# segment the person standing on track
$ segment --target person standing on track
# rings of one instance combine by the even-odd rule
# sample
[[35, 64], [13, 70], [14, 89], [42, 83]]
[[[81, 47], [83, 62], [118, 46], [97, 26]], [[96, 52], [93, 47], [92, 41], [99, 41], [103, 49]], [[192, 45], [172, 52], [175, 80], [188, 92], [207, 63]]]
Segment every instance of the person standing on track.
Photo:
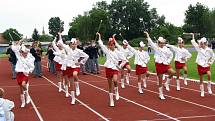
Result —
[[[133, 55], [133, 53], [129, 50], [127, 46], [128, 46], [128, 44], [127, 40], [123, 40], [123, 45], [121, 46], [118, 44], [115, 38], [115, 34], [114, 33], [113, 39], [115, 40], [115, 44], [119, 51], [123, 53], [126, 59], [126, 64], [122, 67], [121, 72], [121, 87], [124, 88], [125, 88], [124, 80], [125, 81], [126, 79], [126, 83], [129, 84], [129, 80], [130, 76], [131, 68], [129, 64], [129, 60]], [[124, 69], [127, 69], [127, 73], [125, 77], [124, 73]], [[122, 60], [121, 61], [120, 59], [119, 64], [121, 64]]]
[[148, 42], [154, 50], [155, 52], [155, 56], [154, 54], [155, 60], [156, 72], [158, 77], [159, 83], [159, 96], [161, 100], [164, 100], [165, 98], [163, 94], [163, 90], [162, 83], [163, 79], [162, 78], [163, 74], [168, 73], [169, 77], [168, 77], [165, 85], [167, 90], [169, 90], [169, 86], [170, 80], [171, 79], [174, 74], [175, 76], [175, 72], [172, 68], [170, 64], [172, 60], [173, 56], [173, 54], [170, 50], [170, 49], [166, 47], [166, 41], [163, 37], [159, 37], [158, 40], [158, 45], [152, 41], [148, 33], [149, 32], [143, 32], [146, 34]]
[[[146, 51], [144, 51], [145, 44], [141, 41], [139, 44], [139, 49], [137, 50], [130, 46], [127, 41], [124, 42], [128, 44], [128, 49], [132, 52], [133, 52], [135, 56], [134, 63], [136, 66], [136, 74], [138, 77], [138, 90], [141, 95], [143, 93], [142, 88], [142, 82], [143, 80], [143, 85], [146, 89], [147, 84], [146, 83], [148, 79], [149, 75], [148, 67], [147, 66], [148, 61], [149, 63], [150, 57]], [[142, 77], [144, 74], [145, 78], [144, 77], [142, 81]]]
[[16, 65], [15, 70], [17, 74], [17, 80], [19, 87], [20, 85], [20, 90], [21, 96], [20, 94], [22, 105], [21, 103], [21, 107], [25, 107], [26, 104], [30, 103], [30, 98], [28, 90], [29, 84], [28, 79], [29, 73], [32, 73], [34, 69], [34, 63], [35, 59], [30, 52], [30, 50], [25, 47], [22, 43], [22, 40], [18, 41], [12, 45], [12, 49], [14, 52], [17, 58], [17, 62]]
[[[1, 115], [0, 117], [0, 121], [14, 121], [14, 112], [13, 114], [12, 110], [14, 107], [15, 106], [13, 101], [7, 100], [9, 99], [4, 99], [4, 91], [1, 87], [0, 90], [0, 115]], [[5, 116], [2, 116], [3, 115]], [[5, 119], [2, 119], [3, 118]]]
[[194, 37], [194, 34], [192, 33], [191, 32], [192, 38], [191, 42], [194, 47], [198, 53], [196, 60], [197, 65], [198, 73], [200, 77], [200, 90], [201, 94], [200, 92], [201, 97], [204, 97], [204, 90], [203, 77], [206, 73], [208, 77], [208, 84], [207, 86], [209, 95], [210, 94], [212, 94], [211, 85], [211, 74], [210, 67], [213, 63], [215, 59], [215, 56], [213, 50], [207, 46], [207, 39], [204, 37], [197, 41], [199, 42], [197, 44]]
[[9, 57], [9, 62], [11, 63], [12, 73], [12, 79], [16, 79], [16, 75], [15, 68], [17, 60], [17, 59], [14, 52], [13, 52], [11, 48], [12, 44], [11, 42], [9, 45], [9, 47], [6, 52], [6, 53]]
[[[63, 77], [63, 71], [64, 71], [66, 70], [62, 70], [61, 67], [63, 63], [63, 62], [66, 58], [66, 53], [62, 46], [60, 45], [58, 41], [59, 41], [59, 34], [58, 37], [54, 39], [54, 42], [53, 40], [52, 45], [54, 49], [54, 54], [55, 56], [53, 60], [54, 60], [55, 64], [55, 68], [57, 73], [58, 83], [58, 91], [60, 92], [62, 91], [62, 87], [64, 87], [66, 92], [65, 95], [66, 93], [66, 97], [70, 96], [69, 95], [68, 88], [68, 80], [65, 80], [67, 79]], [[66, 81], [66, 85], [65, 83]]]
[[180, 79], [179, 81], [180, 70], [183, 69], [184, 71], [184, 84], [187, 85], [188, 85], [187, 82], [187, 68], [186, 63], [189, 58], [191, 58], [192, 55], [191, 54], [188, 50], [184, 48], [184, 42], [182, 38], [180, 37], [178, 37], [178, 47], [176, 47], [172, 45], [167, 44], [166, 46], [170, 48], [175, 52], [175, 56], [174, 61], [175, 59], [176, 76], [177, 76], [176, 79], [177, 90], [180, 90]]
[[76, 38], [72, 38], [69, 44], [70, 45], [65, 45], [62, 40], [61, 38], [59, 41], [60, 45], [64, 48], [67, 54], [67, 59], [66, 66], [67, 66], [66, 70], [68, 77], [69, 81], [70, 79], [71, 84], [70, 89], [71, 87], [71, 97], [72, 99], [71, 104], [75, 104], [75, 97], [74, 84], [75, 82], [76, 92], [76, 96], [78, 96], [80, 95], [80, 91], [78, 79], [78, 74], [80, 71], [80, 64], [82, 64], [86, 63], [86, 62], [89, 57], [88, 55], [81, 50], [77, 48], [77, 42]]
[[[106, 76], [108, 81], [109, 88], [109, 92], [110, 104], [109, 106], [113, 107], [114, 106], [113, 91], [113, 85], [114, 83], [114, 88], [115, 92], [116, 100], [119, 100], [119, 96], [118, 85], [117, 81], [119, 70], [122, 67], [126, 64], [126, 60], [123, 54], [115, 48], [115, 40], [113, 38], [109, 38], [108, 45], [108, 47], [106, 47], [103, 43], [101, 39], [101, 37], [100, 33], [97, 32], [96, 35], [100, 36], [99, 37], [98, 43], [102, 50], [106, 55], [106, 61], [104, 65], [105, 67]], [[122, 60], [122, 63], [119, 65], [118, 65], [119, 60]]]

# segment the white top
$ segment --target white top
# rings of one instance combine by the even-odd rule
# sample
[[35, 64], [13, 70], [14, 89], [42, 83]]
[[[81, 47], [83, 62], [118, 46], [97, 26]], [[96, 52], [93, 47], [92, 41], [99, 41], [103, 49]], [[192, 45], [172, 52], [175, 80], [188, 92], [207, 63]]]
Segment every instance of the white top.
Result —
[[194, 39], [192, 40], [191, 41], [191, 42], [195, 49], [197, 50], [198, 54], [196, 59], [196, 63], [201, 66], [204, 67], [208, 67], [214, 62], [215, 58], [215, 56], [213, 50], [211, 48], [207, 47], [204, 49], [199, 47], [199, 46]]
[[154, 59], [155, 57], [155, 62], [158, 63], [163, 63], [165, 65], [170, 65], [171, 62], [173, 58], [173, 54], [170, 50], [170, 49], [165, 46], [162, 48], [161, 48], [155, 43], [150, 39], [152, 38], [148, 38], [148, 42], [151, 46], [151, 48], [153, 48], [155, 52]]
[[[67, 67], [76, 68], [80, 67], [80, 65], [76, 65], [76, 63], [78, 63], [80, 58], [84, 58], [79, 62], [82, 64], [86, 63], [86, 62], [89, 57], [85, 52], [82, 52], [84, 51], [77, 48], [74, 49], [74, 50], [69, 47], [69, 45], [64, 44], [62, 40], [59, 40], [59, 42], [63, 47], [65, 50], [67, 54], [67, 55], [64, 60], [66, 64]], [[62, 65], [64, 68], [60, 68], [62, 69], [66, 69], [65, 68], [65, 64]]]
[[179, 62], [182, 63], [186, 63], [186, 62], [188, 59], [189, 58], [193, 57], [192, 56], [190, 52], [186, 49], [184, 48], [176, 47], [172, 45], [167, 44], [166, 46], [171, 48], [171, 50], [172, 50], [175, 52], [175, 56], [174, 60]]
[[11, 111], [14, 107], [15, 106], [13, 101], [7, 100], [9, 99], [0, 98], [0, 107], [2, 107], [4, 111], [6, 119], [6, 121], [13, 121], [14, 119], [14, 115], [12, 111]]
[[63, 64], [63, 62], [66, 57], [66, 53], [64, 49], [60, 50], [56, 45], [55, 41], [52, 42], [52, 43], [54, 50], [54, 54], [55, 56], [53, 60], [58, 63], [61, 64]]
[[33, 57], [31, 53], [28, 52], [27, 56], [25, 57], [23, 57], [19, 51], [20, 51], [21, 46], [19, 45], [12, 45], [12, 49], [14, 52], [17, 58], [17, 61], [15, 69], [16, 72], [23, 72], [27, 77], [28, 75], [28, 74], [33, 72], [34, 68], [34, 62], [35, 58]]
[[115, 44], [119, 51], [121, 51], [124, 55], [126, 59], [126, 62], [129, 62], [129, 59], [134, 55], [128, 48], [124, 48], [121, 46], [115, 41]]
[[[118, 69], [122, 67], [126, 64], [126, 60], [127, 60], [124, 55], [123, 53], [116, 49], [113, 51], [109, 49], [103, 44], [102, 40], [98, 40], [98, 43], [102, 50], [106, 55], [106, 61], [104, 65], [106, 68], [110, 68], [114, 70], [120, 70]], [[121, 61], [123, 62], [119, 65], [118, 66], [119, 61]]]
[[133, 52], [135, 56], [134, 63], [135, 64], [139, 65], [143, 67], [147, 67], [147, 63], [149, 62], [150, 58], [149, 54], [145, 51], [144, 50], [140, 51], [141, 50], [136, 50], [132, 47], [129, 45], [128, 44], [128, 49], [132, 52]]

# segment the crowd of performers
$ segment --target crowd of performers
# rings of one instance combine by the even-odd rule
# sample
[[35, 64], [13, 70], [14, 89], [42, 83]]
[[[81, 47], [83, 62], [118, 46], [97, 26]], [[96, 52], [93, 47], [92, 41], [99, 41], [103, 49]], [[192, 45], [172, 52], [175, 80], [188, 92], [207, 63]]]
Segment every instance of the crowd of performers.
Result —
[[[106, 57], [106, 61], [104, 65], [105, 69], [106, 77], [108, 82], [109, 96], [109, 106], [115, 106], [114, 100], [119, 100], [118, 77], [119, 73], [121, 76], [120, 82], [121, 84], [121, 88], [125, 88], [126, 84], [125, 83], [129, 84], [131, 68], [129, 63], [129, 59], [134, 56], [134, 61], [137, 78], [138, 91], [141, 95], [144, 92], [142, 87], [147, 88], [147, 81], [150, 75], [150, 73], [147, 66], [150, 59], [148, 52], [144, 50], [145, 44], [141, 41], [139, 44], [138, 50], [130, 46], [127, 40], [123, 40], [122, 45], [118, 44], [116, 38], [115, 40], [115, 35], [109, 38], [107, 45], [104, 45], [100, 33], [95, 33], [98, 37], [98, 44], [101, 49]], [[61, 34], [62, 33], [58, 33], [59, 36], [52, 41], [53, 53], [53, 60], [57, 75], [58, 85], [58, 91], [60, 92], [64, 91], [66, 97], [71, 96], [71, 104], [75, 104], [76, 96], [80, 96], [79, 80], [78, 75], [81, 69], [81, 65], [84, 65], [89, 59], [89, 55], [82, 50], [78, 48], [78, 41], [76, 38], [72, 38], [69, 44], [65, 44], [62, 39]], [[157, 43], [153, 42], [148, 33], [144, 32], [147, 37], [148, 44], [154, 51], [155, 64], [157, 76], [159, 97], [161, 100], [165, 100], [165, 97], [163, 93], [163, 88], [164, 74], [168, 76], [164, 85], [166, 90], [170, 90], [169, 86], [170, 82], [173, 76], [176, 76], [176, 82], [177, 90], [180, 90], [180, 82], [179, 78], [180, 74], [180, 70], [184, 70], [183, 79], [185, 85], [188, 85], [187, 78], [187, 72], [188, 74], [186, 63], [191, 57], [191, 54], [184, 47], [184, 42], [182, 38], [178, 37], [178, 47], [172, 45], [166, 44], [166, 40], [162, 37], [158, 37]], [[28, 90], [29, 83], [28, 82], [28, 76], [36, 67], [34, 63], [36, 58], [31, 54], [29, 49], [25, 47], [21, 40], [12, 44], [12, 49], [15, 54], [17, 58], [17, 62], [15, 68], [17, 81], [20, 88], [21, 103], [21, 107], [23, 107], [30, 102]], [[194, 47], [198, 53], [196, 60], [197, 65], [198, 73], [200, 77], [200, 96], [204, 97], [204, 92], [203, 75], [207, 74], [208, 78], [207, 90], [209, 94], [212, 94], [211, 85], [211, 77], [210, 66], [214, 61], [215, 57], [212, 49], [207, 46], [207, 39], [203, 37], [197, 42], [195, 41], [194, 34], [190, 33], [192, 36], [191, 42]], [[171, 64], [173, 57], [173, 51], [175, 54], [175, 59], [174, 57], [176, 71], [172, 69]]]

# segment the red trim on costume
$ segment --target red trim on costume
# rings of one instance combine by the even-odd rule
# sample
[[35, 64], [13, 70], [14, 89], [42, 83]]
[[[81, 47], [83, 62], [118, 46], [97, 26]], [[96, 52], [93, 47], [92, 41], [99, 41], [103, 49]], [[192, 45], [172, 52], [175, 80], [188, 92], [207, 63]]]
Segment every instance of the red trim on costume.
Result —
[[118, 76], [119, 71], [118, 70], [114, 70], [110, 68], [105, 68], [106, 76], [108, 78], [112, 78], [113, 76], [113, 75], [117, 74]]
[[200, 75], [206, 74], [208, 70], [209, 72], [210, 70], [210, 66], [206, 67], [203, 67], [199, 65], [197, 65], [198, 73]]
[[185, 65], [185, 63], [180, 63], [179, 61], [175, 61], [175, 68], [178, 69], [182, 69]]
[[167, 72], [171, 67], [170, 65], [165, 65], [162, 63], [156, 63], [155, 66], [156, 66], [156, 70], [157, 74], [163, 74]]
[[139, 65], [136, 64], [136, 75], [138, 75], [146, 73], [148, 71], [148, 67], [143, 67]]
[[28, 76], [24, 75], [24, 73], [22, 72], [17, 72], [16, 75], [18, 85], [21, 85], [24, 80], [27, 84], [28, 80]]
[[62, 71], [61, 68], [62, 65], [56, 62], [55, 63], [55, 67], [56, 71]]
[[[126, 68], [127, 65], [130, 65], [129, 62], [126, 62], [124, 66], [123, 65], [122, 69]], [[122, 62], [123, 61], [119, 61], [118, 65], [120, 65]]]
[[75, 68], [67, 67], [66, 70], [63, 71], [63, 76], [64, 76], [72, 77], [73, 75], [74, 70], [75, 71], [79, 73], [80, 72], [80, 68]]

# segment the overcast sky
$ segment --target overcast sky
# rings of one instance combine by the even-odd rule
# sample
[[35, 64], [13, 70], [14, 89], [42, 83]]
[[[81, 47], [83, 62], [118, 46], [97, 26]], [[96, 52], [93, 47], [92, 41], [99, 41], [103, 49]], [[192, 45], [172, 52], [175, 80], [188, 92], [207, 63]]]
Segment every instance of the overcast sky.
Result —
[[[0, 33], [4, 32], [7, 29], [12, 27], [16, 29], [25, 36], [30, 37], [32, 33], [34, 28], [37, 28], [41, 35], [43, 25], [47, 34], [48, 32], [48, 22], [51, 17], [55, 17], [57, 16], [61, 18], [64, 22], [65, 34], [67, 33], [69, 27], [68, 24], [72, 21], [73, 17], [75, 17], [79, 14], [83, 15], [84, 11], [89, 11], [97, 1], [103, 1], [101, 0], [0, 0], [1, 5], [0, 6]], [[150, 8], [157, 8], [158, 15], [163, 15], [166, 17], [166, 21], [170, 22], [177, 26], [183, 25], [184, 13], [187, 9], [190, 3], [194, 5], [199, 2], [209, 7], [210, 9], [215, 8], [215, 0], [145, 0], [150, 4]], [[106, 0], [109, 5], [112, 0]]]

